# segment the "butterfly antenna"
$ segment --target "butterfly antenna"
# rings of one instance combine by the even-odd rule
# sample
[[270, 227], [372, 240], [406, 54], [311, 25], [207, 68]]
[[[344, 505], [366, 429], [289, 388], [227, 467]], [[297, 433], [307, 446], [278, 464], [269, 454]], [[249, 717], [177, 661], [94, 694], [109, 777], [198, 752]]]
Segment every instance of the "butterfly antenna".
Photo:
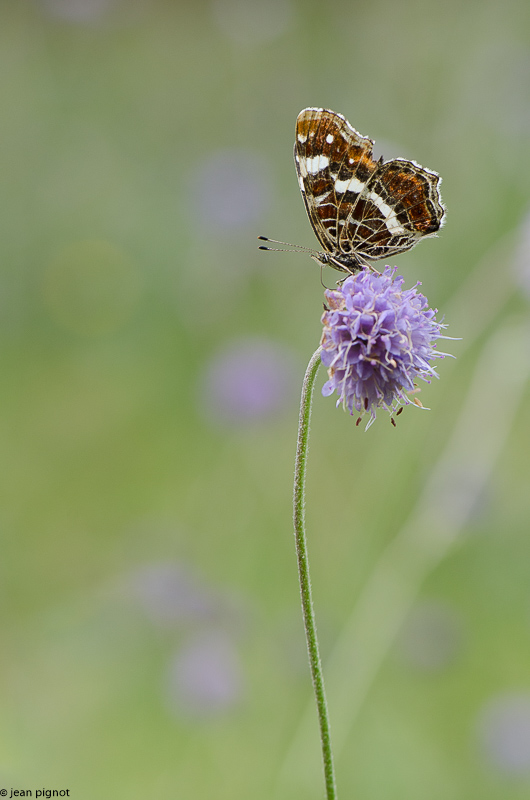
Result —
[[267, 251], [271, 251], [304, 252], [312, 254], [315, 254], [319, 252], [311, 248], [306, 247], [301, 245], [297, 245], [277, 240], [270, 239], [269, 237], [261, 236], [256, 237], [260, 240], [276, 244], [285, 245], [281, 248], [273, 248], [265, 246], [259, 246], [258, 250], [259, 249]]

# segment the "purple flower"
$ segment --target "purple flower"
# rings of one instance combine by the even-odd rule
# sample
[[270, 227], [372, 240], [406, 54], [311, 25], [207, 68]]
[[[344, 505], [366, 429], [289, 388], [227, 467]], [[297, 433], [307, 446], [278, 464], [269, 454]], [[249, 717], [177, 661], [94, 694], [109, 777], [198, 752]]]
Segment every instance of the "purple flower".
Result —
[[206, 718], [229, 710], [240, 700], [244, 690], [244, 678], [239, 656], [229, 636], [221, 630], [213, 630], [199, 634], [188, 642], [176, 654], [170, 667], [167, 679], [167, 696], [170, 709], [180, 716]]
[[528, 775], [530, 771], [530, 696], [527, 692], [502, 694], [491, 699], [481, 711], [478, 721], [478, 734], [484, 755], [490, 764], [507, 775]]
[[219, 423], [239, 426], [252, 425], [278, 416], [288, 406], [294, 394], [294, 376], [297, 372], [296, 360], [287, 348], [268, 339], [256, 337], [229, 342], [216, 354], [207, 366], [200, 387], [200, 392], [205, 416]]
[[259, 152], [242, 149], [217, 150], [209, 155], [201, 156], [200, 162], [192, 167], [190, 176], [192, 207], [192, 219], [198, 226], [199, 231], [210, 230], [216, 233], [236, 233], [254, 224], [261, 219], [270, 202], [272, 190], [269, 165]]
[[371, 414], [367, 427], [376, 419], [376, 409], [384, 407], [392, 414], [411, 402], [421, 407], [421, 403], [415, 399], [411, 401], [407, 393], [414, 392], [416, 379], [421, 378], [429, 383], [430, 377], [438, 377], [430, 362], [435, 357], [442, 358], [447, 354], [435, 351], [436, 339], [440, 338], [443, 325], [435, 320], [436, 310], [429, 309], [427, 299], [414, 288], [402, 290], [403, 278], [395, 278], [396, 268], [386, 267], [382, 275], [367, 268], [347, 278], [338, 289], [325, 291], [329, 309], [321, 316], [324, 327], [321, 343], [322, 347], [321, 361], [328, 369], [329, 379], [321, 391], [326, 397], [336, 390], [338, 395], [337, 406], [340, 402], [353, 414], [355, 410], [360, 413], [358, 424], [364, 412]]

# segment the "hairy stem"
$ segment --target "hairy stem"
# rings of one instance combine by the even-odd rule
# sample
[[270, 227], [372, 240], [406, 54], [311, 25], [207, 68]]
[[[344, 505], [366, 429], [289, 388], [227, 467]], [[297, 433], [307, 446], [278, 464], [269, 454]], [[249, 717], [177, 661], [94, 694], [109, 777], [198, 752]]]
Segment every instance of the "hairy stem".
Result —
[[312, 397], [315, 379], [320, 363], [321, 347], [319, 347], [310, 360], [303, 382], [300, 410], [294, 481], [294, 527], [302, 608], [311, 673], [318, 714], [327, 800], [337, 800], [328, 712], [314, 615], [305, 529], [305, 485]]

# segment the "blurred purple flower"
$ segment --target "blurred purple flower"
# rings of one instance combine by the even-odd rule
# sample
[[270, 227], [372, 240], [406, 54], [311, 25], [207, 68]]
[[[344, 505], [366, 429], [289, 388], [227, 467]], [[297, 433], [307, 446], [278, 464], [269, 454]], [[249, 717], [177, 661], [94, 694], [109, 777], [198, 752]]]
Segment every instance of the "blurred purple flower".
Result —
[[192, 192], [194, 199], [194, 221], [202, 233], [213, 228], [217, 232], [236, 232], [255, 223], [263, 217], [271, 196], [270, 171], [260, 154], [241, 149], [219, 151], [202, 160], [193, 170], [192, 183]]
[[432, 513], [436, 515], [437, 522], [446, 526], [461, 528], [466, 519], [465, 535], [469, 535], [472, 526], [488, 519], [490, 514], [494, 489], [489, 482], [485, 482], [481, 464], [467, 464], [455, 463], [451, 471], [444, 481], [438, 482], [436, 492], [432, 499]]
[[96, 22], [103, 18], [108, 12], [116, 6], [116, 0], [42, 0], [44, 6], [52, 15], [70, 22], [77, 23], [87, 23]]
[[337, 390], [337, 406], [341, 403], [353, 414], [354, 409], [362, 415], [366, 412], [370, 414], [369, 427], [376, 418], [376, 409], [384, 407], [392, 414], [401, 406], [412, 403], [406, 393], [414, 390], [417, 377], [429, 382], [430, 377], [438, 377], [430, 362], [434, 357], [443, 358], [446, 354], [435, 351], [435, 342], [444, 326], [435, 320], [436, 311], [429, 308], [427, 299], [416, 290], [416, 286], [408, 290], [402, 291], [403, 277], [395, 278], [396, 268], [386, 267], [382, 275], [367, 268], [345, 279], [338, 289], [325, 291], [329, 307], [322, 317], [324, 328], [321, 343], [323, 348], [321, 360], [328, 369], [329, 378], [321, 392], [326, 396]]
[[196, 636], [179, 650], [171, 663], [168, 678], [168, 697], [170, 709], [179, 716], [208, 717], [228, 710], [238, 702], [243, 692], [243, 676], [239, 658], [230, 638], [221, 631], [210, 631]]
[[499, 770], [507, 774], [513, 775], [530, 774], [530, 693], [521, 693], [519, 694], [508, 694], [496, 698], [489, 702], [483, 710], [479, 718], [478, 729], [478, 735], [484, 754], [489, 762]]
[[209, 622], [216, 616], [219, 608], [219, 599], [213, 591], [204, 586], [188, 567], [182, 564], [162, 562], [145, 565], [137, 570], [131, 578], [132, 589], [142, 608], [150, 619], [155, 623], [167, 626], [184, 623]]
[[257, 338], [232, 342], [214, 357], [206, 369], [200, 390], [203, 406], [207, 415], [221, 422], [240, 425], [248, 424], [272, 417], [280, 412], [294, 396], [295, 381], [299, 371], [293, 357], [287, 349], [264, 339]]
[[435, 671], [444, 668], [453, 661], [461, 646], [462, 634], [460, 620], [450, 608], [438, 602], [424, 602], [413, 609], [400, 634], [398, 641], [399, 650], [404, 658], [412, 667], [425, 672]]
[[138, 19], [148, 8], [153, 0], [39, 0], [44, 10], [51, 16], [64, 22], [82, 26], [119, 25], [128, 24]]
[[211, 8], [214, 20], [223, 34], [235, 44], [248, 48], [274, 40], [286, 32], [293, 21], [294, 11], [291, 0], [212, 0]]
[[514, 256], [513, 265], [516, 279], [525, 293], [527, 297], [530, 296], [530, 210], [528, 210], [520, 223]]

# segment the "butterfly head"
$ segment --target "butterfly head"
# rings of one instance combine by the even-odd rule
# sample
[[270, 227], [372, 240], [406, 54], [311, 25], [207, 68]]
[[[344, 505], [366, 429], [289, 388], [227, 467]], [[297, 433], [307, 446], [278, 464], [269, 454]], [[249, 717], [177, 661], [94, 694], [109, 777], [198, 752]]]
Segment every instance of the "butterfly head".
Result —
[[310, 255], [316, 262], [322, 266], [329, 266], [339, 271], [351, 274], [355, 274], [364, 268], [369, 266], [368, 262], [364, 259], [354, 254], [338, 253], [331, 253], [317, 252]]

